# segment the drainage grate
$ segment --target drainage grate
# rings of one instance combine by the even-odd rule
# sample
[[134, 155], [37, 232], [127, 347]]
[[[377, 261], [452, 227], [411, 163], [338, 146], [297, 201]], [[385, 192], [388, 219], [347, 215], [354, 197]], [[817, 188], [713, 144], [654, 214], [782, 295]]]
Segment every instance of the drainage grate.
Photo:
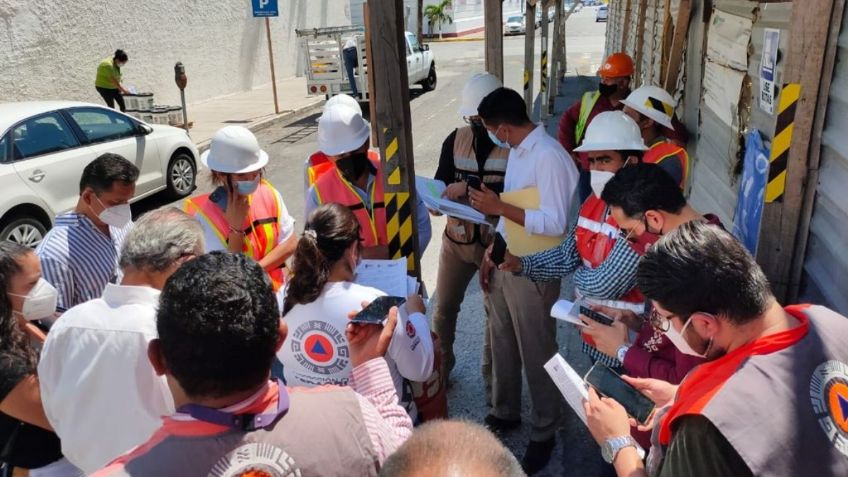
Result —
[[289, 134], [273, 142], [275, 143], [290, 144], [294, 144], [316, 133], [318, 129], [317, 125], [311, 125], [305, 127], [299, 128], [295, 130]]

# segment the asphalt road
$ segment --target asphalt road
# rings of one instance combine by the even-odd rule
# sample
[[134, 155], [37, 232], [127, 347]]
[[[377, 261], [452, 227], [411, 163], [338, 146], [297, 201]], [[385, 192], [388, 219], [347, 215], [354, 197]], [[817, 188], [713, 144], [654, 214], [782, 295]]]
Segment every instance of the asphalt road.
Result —
[[[425, 93], [416, 85], [411, 90], [411, 110], [416, 175], [432, 176], [436, 169], [443, 139], [455, 128], [463, 125], [462, 119], [457, 112], [464, 83], [473, 74], [484, 70], [483, 41], [431, 43], [437, 64], [439, 81], [436, 91]], [[304, 201], [303, 166], [305, 159], [316, 150], [317, 114], [288, 123], [272, 126], [259, 132], [256, 137], [272, 159], [266, 169], [267, 177], [281, 193], [289, 212], [298, 220], [298, 230], [302, 230]], [[482, 380], [479, 370], [485, 317], [482, 306], [482, 293], [474, 279], [468, 289], [460, 316], [456, 346], [457, 364], [451, 378], [449, 404], [451, 416], [481, 422], [487, 413]], [[563, 401], [563, 420], [554, 457], [548, 468], [538, 475], [554, 476], [569, 475], [593, 476], [612, 475], [610, 467], [603, 463], [598, 449], [585, 428]], [[605, 23], [595, 23], [595, 8], [587, 7], [570, 18], [567, 25], [568, 74], [594, 75], [603, 54]], [[523, 71], [524, 36], [505, 38], [505, 85], [520, 91]], [[444, 218], [432, 218], [433, 239], [422, 257], [423, 278], [428, 290], [435, 290], [438, 256], [444, 224]], [[578, 336], [568, 325], [560, 324], [558, 334], [561, 352], [581, 373], [588, 369], [588, 359], [581, 353]], [[529, 438], [529, 408], [525, 390], [524, 425], [503, 440], [520, 459]], [[199, 178], [197, 194], [210, 192], [208, 171]], [[151, 201], [144, 201], [133, 208], [137, 211], [161, 205]], [[564, 279], [562, 296], [569, 298], [572, 293], [569, 281]], [[537, 30], [536, 65], [540, 48]], [[537, 71], [535, 91], [539, 89]]]

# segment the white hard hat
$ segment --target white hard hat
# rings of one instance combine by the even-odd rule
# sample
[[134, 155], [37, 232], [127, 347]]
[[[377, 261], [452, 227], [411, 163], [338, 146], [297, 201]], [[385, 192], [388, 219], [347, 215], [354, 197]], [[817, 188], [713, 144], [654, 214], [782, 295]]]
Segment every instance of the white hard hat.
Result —
[[325, 110], [335, 105], [340, 104], [353, 108], [356, 111], [361, 115], [362, 111], [361, 107], [358, 101], [352, 97], [346, 94], [341, 94], [334, 96], [327, 101], [324, 106], [324, 110]]
[[501, 81], [494, 75], [487, 73], [477, 73], [470, 78], [466, 83], [462, 92], [462, 103], [458, 113], [464, 117], [478, 116], [478, 108], [483, 99], [496, 89], [502, 87]]
[[262, 169], [268, 162], [268, 154], [261, 149], [255, 136], [251, 131], [242, 126], [226, 126], [216, 132], [212, 139], [208, 150], [201, 155], [201, 162], [211, 170], [223, 173], [247, 173]]
[[582, 145], [573, 151], [577, 152], [604, 151], [647, 150], [639, 128], [636, 122], [622, 111], [609, 111], [601, 113], [594, 117], [587, 127]]
[[319, 121], [318, 130], [318, 144], [319, 150], [328, 156], [338, 156], [359, 149], [368, 139], [370, 135], [370, 125], [361, 115], [351, 108], [343, 104], [337, 104], [325, 109]]
[[673, 129], [672, 123], [672, 119], [676, 105], [674, 98], [666, 91], [659, 87], [650, 85], [648, 86], [643, 86], [631, 92], [627, 99], [620, 101], [625, 105], [667, 128]]

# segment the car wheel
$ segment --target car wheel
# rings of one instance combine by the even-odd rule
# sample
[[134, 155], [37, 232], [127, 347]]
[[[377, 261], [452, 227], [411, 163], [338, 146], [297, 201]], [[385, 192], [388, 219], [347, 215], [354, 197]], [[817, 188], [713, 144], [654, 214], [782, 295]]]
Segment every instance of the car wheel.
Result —
[[195, 189], [196, 175], [196, 168], [195, 163], [191, 155], [185, 152], [178, 152], [171, 158], [166, 172], [167, 176], [167, 186], [168, 194], [174, 198], [179, 199], [187, 196]]
[[435, 65], [433, 64], [430, 69], [429, 73], [426, 79], [421, 83], [425, 91], [432, 91], [436, 89], [437, 83], [437, 77]]
[[24, 217], [0, 222], [0, 241], [11, 241], [28, 247], [35, 248], [43, 239], [47, 231], [47, 227], [40, 221], [33, 217]]

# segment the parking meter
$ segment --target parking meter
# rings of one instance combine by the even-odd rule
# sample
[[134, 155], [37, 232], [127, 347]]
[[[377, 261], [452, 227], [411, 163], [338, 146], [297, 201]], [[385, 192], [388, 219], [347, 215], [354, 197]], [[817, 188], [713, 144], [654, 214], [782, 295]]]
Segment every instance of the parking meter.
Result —
[[180, 90], [183, 121], [183, 127], [187, 132], [189, 128], [187, 117], [187, 113], [185, 95], [185, 89], [187, 85], [187, 77], [185, 73], [185, 67], [181, 62], [177, 62], [174, 67], [175, 77], [175, 82]]

